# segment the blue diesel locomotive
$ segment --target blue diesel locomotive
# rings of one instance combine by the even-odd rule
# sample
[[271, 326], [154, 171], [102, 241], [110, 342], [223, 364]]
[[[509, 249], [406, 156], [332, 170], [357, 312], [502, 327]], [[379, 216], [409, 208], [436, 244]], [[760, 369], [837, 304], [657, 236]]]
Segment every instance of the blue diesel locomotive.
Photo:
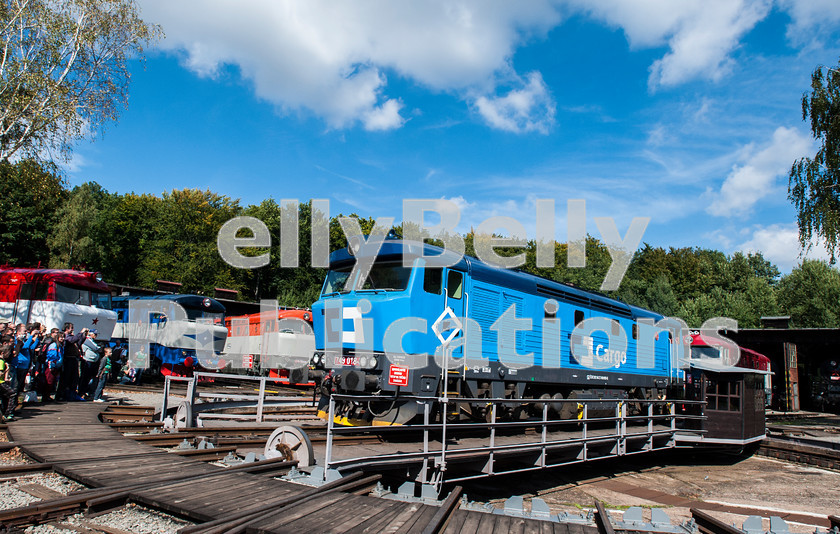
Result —
[[[495, 267], [471, 257], [455, 257], [439, 247], [417, 242], [385, 239], [364, 282], [347, 279], [360, 276], [353, 270], [360, 253], [350, 248], [333, 251], [320, 299], [312, 306], [316, 347], [313, 363], [326, 371], [322, 392], [382, 396], [382, 401], [341, 403], [336, 420], [346, 424], [404, 424], [418, 414], [418, 403], [399, 400], [399, 395], [438, 396], [443, 392], [442, 362], [447, 361], [447, 391], [465, 398], [535, 399], [532, 406], [539, 406], [539, 399], [660, 399], [668, 387], [680, 381], [683, 375], [674, 358], [676, 338], [666, 330], [648, 325], [664, 319], [659, 315], [604, 296], [519, 271]], [[557, 417], [573, 418], [574, 403], [549, 404]], [[485, 417], [483, 404], [470, 405], [467, 415], [477, 419]], [[446, 257], [449, 267], [438, 267]]]
[[[135, 340], [150, 340], [149, 349], [153, 359], [150, 366], [161, 366], [162, 371], [167, 372], [176, 367], [183, 367], [187, 357], [197, 362], [195, 343], [205, 341], [212, 344], [214, 352], [218, 353], [223, 350], [227, 336], [227, 329], [224, 324], [225, 307], [215, 299], [198, 295], [174, 294], [172, 295], [140, 296], [120, 296], [112, 298], [112, 308], [117, 314], [117, 322], [112, 339], [126, 344], [133, 335]], [[130, 318], [130, 301], [138, 302], [145, 311], [144, 317]], [[212, 362], [198, 362], [205, 366], [214, 366], [218, 358], [214, 357]], [[212, 339], [202, 340], [200, 336], [208, 336], [212, 330]], [[208, 323], [197, 328], [196, 321], [203, 321]]]

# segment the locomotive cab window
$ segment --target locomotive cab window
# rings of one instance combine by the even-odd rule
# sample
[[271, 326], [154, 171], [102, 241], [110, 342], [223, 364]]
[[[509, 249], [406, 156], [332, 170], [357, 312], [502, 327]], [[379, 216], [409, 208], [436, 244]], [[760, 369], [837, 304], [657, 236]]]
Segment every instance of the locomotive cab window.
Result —
[[341, 292], [343, 291], [348, 278], [352, 270], [352, 265], [346, 266], [330, 270], [325, 281], [322, 293], [324, 295]]
[[449, 298], [457, 299], [461, 299], [463, 291], [463, 274], [457, 271], [449, 271], [447, 279], [447, 294]]
[[33, 297], [31, 298], [34, 300], [46, 300], [48, 296], [48, 283], [36, 283]]
[[111, 309], [111, 295], [108, 293], [91, 292], [91, 301], [92, 305], [102, 309]]
[[90, 292], [86, 290], [75, 288], [58, 283], [55, 283], [55, 297], [57, 301], [73, 304], [86, 305], [84, 306], [90, 305]]
[[32, 297], [32, 291], [33, 287], [32, 284], [25, 283], [21, 285], [19, 299], [22, 300], [30, 300]]
[[428, 293], [440, 295], [442, 288], [442, 268], [426, 267], [424, 270], [424, 291]]
[[410, 278], [412, 269], [404, 267], [401, 261], [395, 262], [376, 262], [372, 267], [365, 282], [362, 287], [362, 290], [371, 290], [402, 291], [406, 289]]
[[574, 322], [576, 326], [584, 321], [584, 312], [581, 310], [575, 310], [574, 315]]

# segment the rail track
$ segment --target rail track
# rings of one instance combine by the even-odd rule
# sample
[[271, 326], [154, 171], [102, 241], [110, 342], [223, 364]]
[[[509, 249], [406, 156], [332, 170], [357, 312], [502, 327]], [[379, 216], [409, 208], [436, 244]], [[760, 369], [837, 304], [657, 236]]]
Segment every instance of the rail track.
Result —
[[[296, 465], [284, 457], [220, 469], [209, 463], [231, 453], [262, 449], [275, 427], [271, 425], [212, 426], [183, 428], [171, 433], [159, 433], [162, 423], [154, 421], [154, 406], [97, 406], [86, 403], [72, 403], [62, 406], [37, 407], [45, 412], [23, 418], [3, 428], [14, 441], [0, 444], [0, 452], [16, 446], [41, 463], [0, 467], [0, 478], [19, 476], [38, 471], [55, 471], [92, 487], [63, 497], [49, 499], [22, 509], [0, 512], [0, 531], [15, 531], [29, 525], [49, 523], [60, 527], [62, 518], [79, 511], [96, 514], [133, 502], [192, 519], [198, 524], [183, 529], [181, 533], [318, 531], [337, 527], [336, 518], [346, 519], [348, 510], [359, 511], [342, 527], [355, 532], [376, 532], [395, 525], [398, 532], [461, 532], [505, 531], [527, 525], [524, 531], [588, 534], [611, 534], [624, 531], [601, 519], [607, 514], [600, 509], [596, 514], [596, 527], [546, 522], [459, 509], [457, 487], [440, 506], [385, 500], [366, 496], [382, 475], [357, 472], [318, 488], [303, 488], [272, 478]], [[758, 454], [840, 471], [840, 451], [817, 447], [790, 439], [768, 438], [762, 442]], [[333, 437], [337, 445], [356, 446], [388, 440], [410, 440], [419, 429], [388, 427], [381, 432]], [[702, 533], [733, 534], [718, 523], [694, 514]], [[314, 443], [326, 441], [325, 425], [304, 422], [300, 424]], [[214, 444], [214, 449], [177, 448], [185, 441], [195, 448], [201, 440]], [[48, 415], [67, 410], [58, 417], [58, 425]], [[242, 499], [249, 495], [259, 495], [258, 499]], [[833, 516], [830, 523], [837, 525], [840, 520]]]
[[761, 441], [758, 451], [759, 455], [822, 468], [840, 471], [840, 450], [803, 443], [793, 438], [768, 437]]
[[[80, 512], [97, 514], [134, 502], [193, 520], [197, 524], [179, 530], [180, 534], [203, 534], [227, 532], [265, 532], [315, 531], [352, 532], [446, 532], [464, 534], [492, 531], [552, 532], [559, 534], [608, 534], [607, 529], [459, 509], [460, 487], [456, 487], [440, 506], [378, 498], [367, 495], [382, 475], [356, 472], [314, 488], [273, 478], [296, 464], [280, 457], [221, 469], [207, 462], [237, 449], [239, 439], [249, 446], [265, 435], [267, 427], [246, 427], [190, 428], [172, 435], [123, 435], [113, 423], [103, 423], [109, 416], [100, 417], [103, 407], [85, 403], [56, 404], [23, 410], [20, 418], [7, 427], [12, 441], [4, 447], [19, 447], [25, 454], [41, 463], [1, 467], [0, 475], [11, 476], [38, 471], [55, 471], [90, 487], [64, 496], [52, 498], [24, 507], [0, 512], [0, 532], [17, 532], [35, 524], [63, 525], [62, 518]], [[174, 435], [179, 440], [211, 436], [218, 440], [231, 440], [215, 448], [165, 451], [150, 444], [163, 444]], [[148, 413], [149, 407], [110, 408], [129, 416]], [[347, 437], [347, 444], [380, 439], [375, 435]], [[131, 431], [150, 429], [144, 424], [127, 428]], [[99, 527], [86, 526], [81, 531], [96, 532]]]

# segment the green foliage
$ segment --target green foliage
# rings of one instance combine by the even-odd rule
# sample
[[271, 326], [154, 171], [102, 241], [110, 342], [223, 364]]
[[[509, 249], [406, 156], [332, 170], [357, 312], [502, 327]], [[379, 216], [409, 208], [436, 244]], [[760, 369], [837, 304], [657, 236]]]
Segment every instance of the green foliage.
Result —
[[[266, 274], [265, 298], [276, 298], [281, 306], [310, 307], [318, 298], [328, 269], [312, 267], [312, 231], [313, 219], [319, 224], [325, 224], [326, 214], [318, 211], [313, 213], [311, 203], [299, 204], [297, 217], [298, 221], [298, 268], [281, 267], [278, 245], [276, 256], [272, 249], [272, 262], [265, 268]], [[284, 216], [279, 209], [275, 217], [275, 226], [270, 226], [273, 232], [277, 229], [277, 239], [272, 234], [272, 242], [280, 245], [279, 235], [281, 222], [288, 225], [292, 219], [288, 213]], [[336, 218], [328, 222], [331, 236], [336, 232], [341, 232]], [[340, 247], [331, 239], [333, 246], [330, 250]], [[366, 230], [372, 228], [372, 220]], [[346, 240], [340, 245], [346, 247]], [[362, 223], [363, 231], [366, 225]], [[284, 206], [284, 210], [290, 209]]]
[[696, 248], [665, 249], [652, 247], [646, 244], [637, 252], [617, 295], [628, 303], [653, 310], [664, 315], [674, 315], [684, 319], [691, 327], [699, 327], [706, 320], [713, 317], [730, 317], [736, 319], [741, 327], [747, 328], [760, 326], [760, 317], [778, 313], [773, 287], [780, 272], [759, 253], [743, 254], [739, 252], [729, 257], [718, 251]]
[[[522, 269], [523, 271], [555, 281], [569, 284], [579, 288], [594, 291], [598, 291], [609, 268], [611, 261], [608, 250], [604, 244], [590, 236], [586, 237], [586, 266], [581, 268], [571, 268], [567, 266], [568, 260], [568, 246], [564, 243], [556, 243], [555, 248], [554, 266], [549, 268], [537, 268], [536, 263], [536, 242], [530, 242], [526, 250], [526, 262]], [[516, 249], [514, 253], [520, 253], [522, 249]]]
[[782, 278], [778, 285], [778, 300], [780, 308], [791, 316], [792, 325], [796, 327], [840, 327], [840, 273], [823, 261], [809, 260], [804, 260], [800, 266], [796, 268], [788, 275]]
[[804, 157], [796, 161], [790, 170], [788, 196], [796, 208], [800, 243], [804, 249], [810, 248], [813, 237], [824, 242], [834, 264], [840, 230], [840, 70], [820, 66], [812, 74], [810, 96], [807, 92], [802, 98], [802, 112], [803, 120], [810, 118], [812, 136], [822, 144], [813, 158]]
[[110, 121], [116, 120], [121, 109], [127, 106], [129, 74], [127, 59], [142, 56], [143, 44], [157, 39], [161, 34], [159, 27], [146, 24], [139, 17], [134, 0], [8, 0], [0, 4], [0, 139], [0, 160], [7, 160], [15, 154], [33, 158], [49, 157], [56, 150], [69, 157], [72, 142], [94, 134]]
[[100, 232], [97, 226], [99, 215], [108, 195], [106, 191], [95, 182], [89, 182], [73, 189], [68, 200], [61, 205], [58, 211], [58, 218], [48, 242], [51, 251], [50, 266], [54, 268], [77, 268], [98, 270], [101, 264], [100, 249], [95, 239]]
[[95, 227], [98, 231], [96, 239], [101, 262], [100, 270], [107, 275], [107, 281], [134, 286], [140, 285], [138, 269], [146, 249], [151, 247], [155, 242], [157, 228], [156, 215], [160, 209], [161, 200], [153, 195], [129, 193], [124, 195], [112, 194], [105, 198]]
[[60, 206], [67, 196], [63, 181], [53, 165], [24, 160], [13, 164], [6, 161], [0, 161], [0, 219], [0, 264], [7, 264], [18, 266], [33, 266], [39, 263], [47, 265], [51, 256], [46, 243], [50, 230], [57, 221]]
[[207, 191], [184, 189], [164, 193], [154, 212], [154, 233], [146, 240], [137, 275], [139, 283], [146, 287], [154, 287], [157, 279], [180, 281], [184, 292], [201, 292], [211, 295], [215, 287], [221, 287], [238, 290], [244, 289], [234, 273], [234, 268], [225, 263], [218, 254], [216, 240], [219, 229], [226, 221], [240, 213], [238, 201]]

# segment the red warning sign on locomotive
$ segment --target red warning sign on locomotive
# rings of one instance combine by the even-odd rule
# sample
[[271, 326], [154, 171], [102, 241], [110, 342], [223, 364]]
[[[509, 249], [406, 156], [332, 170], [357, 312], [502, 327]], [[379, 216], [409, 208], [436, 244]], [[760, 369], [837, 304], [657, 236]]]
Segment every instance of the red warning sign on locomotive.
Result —
[[408, 386], [408, 378], [409, 370], [408, 368], [392, 365], [391, 364], [389, 372], [389, 384], [396, 386]]

